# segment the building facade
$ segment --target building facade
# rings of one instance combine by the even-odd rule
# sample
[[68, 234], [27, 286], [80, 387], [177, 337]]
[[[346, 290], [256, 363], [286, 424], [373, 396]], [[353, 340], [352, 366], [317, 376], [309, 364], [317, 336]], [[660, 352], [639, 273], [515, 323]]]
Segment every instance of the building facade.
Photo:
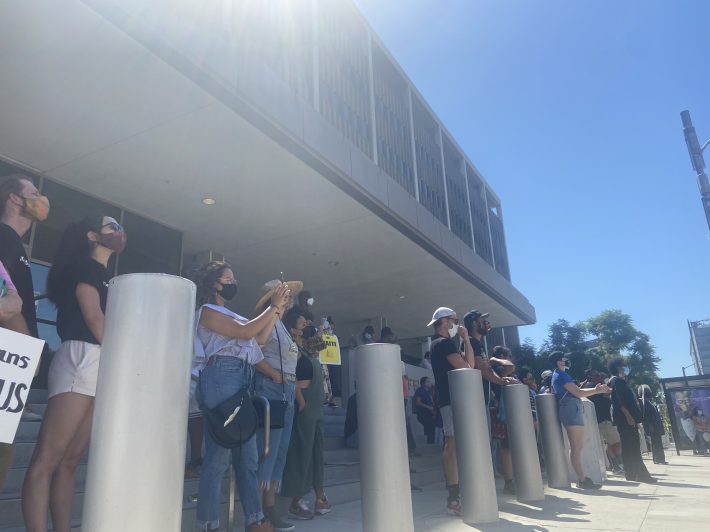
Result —
[[694, 363], [698, 375], [705, 375], [710, 373], [710, 319], [696, 321], [688, 321], [690, 337], [690, 347], [691, 357]]
[[[491, 313], [493, 343], [517, 344], [517, 326], [535, 322], [534, 306], [511, 283], [501, 201], [350, 0], [298, 0], [199, 2], [180, 0], [75, 0], [59, 3], [47, 1], [0, 4], [0, 21], [9, 21], [0, 32], [0, 72], [0, 175], [20, 170], [34, 176], [53, 206], [48, 221], [33, 228], [26, 242], [39, 296], [63, 226], [87, 214], [103, 213], [119, 218], [129, 234], [129, 245], [114, 266], [116, 274], [145, 271], [179, 274], [209, 255], [223, 257], [233, 264], [241, 288], [236, 310], [249, 316], [261, 284], [284, 273], [290, 279], [300, 279], [315, 294], [317, 318], [332, 316], [341, 339], [357, 335], [366, 324], [389, 324], [400, 338], [424, 338], [429, 332], [425, 326], [437, 306], [450, 306], [462, 313], [474, 307]], [[43, 299], [38, 300], [43, 336], [56, 346], [52, 308]]]

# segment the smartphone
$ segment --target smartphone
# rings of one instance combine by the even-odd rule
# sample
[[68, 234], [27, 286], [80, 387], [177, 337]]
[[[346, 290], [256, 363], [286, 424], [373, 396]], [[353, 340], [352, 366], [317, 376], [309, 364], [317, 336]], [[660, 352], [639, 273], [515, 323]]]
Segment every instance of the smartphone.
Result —
[[284, 272], [280, 272], [280, 279], [282, 283], [283, 283], [287, 282], [285, 281], [285, 277]]
[[1, 279], [0, 277], [0, 298], [3, 297], [5, 297], [7, 293], [7, 285], [5, 279]]

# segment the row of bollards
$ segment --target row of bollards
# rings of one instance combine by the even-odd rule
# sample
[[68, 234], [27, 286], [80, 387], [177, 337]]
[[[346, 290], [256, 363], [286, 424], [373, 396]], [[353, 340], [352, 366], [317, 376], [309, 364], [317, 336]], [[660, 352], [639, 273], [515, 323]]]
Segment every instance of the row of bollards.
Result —
[[[117, 277], [110, 284], [98, 382], [82, 525], [84, 530], [103, 532], [163, 530], [176, 532], [181, 530], [183, 475], [186, 441], [186, 416], [191, 363], [195, 288], [191, 282], [170, 275], [134, 274]], [[363, 530], [370, 532], [409, 532], [414, 530], [402, 391], [400, 349], [396, 344], [371, 344], [357, 347], [358, 420]], [[463, 521], [469, 524], [493, 523], [499, 518], [481, 371], [474, 369], [461, 369], [448, 372], [456, 438]], [[530, 502], [544, 501], [544, 491], [527, 385], [506, 385], [503, 390], [518, 501]], [[569, 466], [555, 395], [545, 394], [535, 397], [549, 487], [569, 488]], [[585, 471], [595, 481], [604, 476], [604, 461], [593, 405], [585, 400]], [[141, 461], [139, 478], [134, 467], [136, 458]]]

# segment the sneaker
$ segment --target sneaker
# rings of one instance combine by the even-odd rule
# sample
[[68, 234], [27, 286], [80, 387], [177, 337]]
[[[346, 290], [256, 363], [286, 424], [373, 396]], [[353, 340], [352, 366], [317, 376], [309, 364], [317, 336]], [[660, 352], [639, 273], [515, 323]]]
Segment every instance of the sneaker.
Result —
[[250, 524], [247, 528], [247, 532], [273, 532], [274, 529], [269, 521], [265, 519], [257, 523]]
[[310, 510], [306, 504], [300, 499], [298, 503], [295, 507], [293, 504], [289, 507], [289, 513], [293, 518], [301, 520], [310, 520], [314, 518], [314, 514]]
[[512, 480], [507, 480], [504, 485], [503, 492], [504, 494], [515, 495], [516, 493], [515, 482]]
[[452, 515], [461, 516], [461, 504], [460, 499], [456, 499], [450, 500], [447, 503], [447, 512]]
[[332, 511], [332, 507], [325, 496], [321, 499], [316, 499], [314, 509], [314, 513], [320, 515], [324, 515]]
[[585, 479], [580, 482], [579, 480], [577, 483], [577, 488], [581, 489], [592, 490], [600, 489], [602, 485], [594, 483], [590, 478], [586, 477], [585, 478]]
[[36, 413], [31, 409], [29, 405], [26, 405], [22, 413], [21, 417], [21, 421], [25, 421], [34, 422], [42, 420], [42, 416]]
[[264, 508], [264, 513], [266, 517], [270, 522], [275, 532], [290, 532], [295, 530], [295, 525], [289, 522], [284, 520], [280, 517], [276, 511], [275, 507], [271, 507], [267, 508]]

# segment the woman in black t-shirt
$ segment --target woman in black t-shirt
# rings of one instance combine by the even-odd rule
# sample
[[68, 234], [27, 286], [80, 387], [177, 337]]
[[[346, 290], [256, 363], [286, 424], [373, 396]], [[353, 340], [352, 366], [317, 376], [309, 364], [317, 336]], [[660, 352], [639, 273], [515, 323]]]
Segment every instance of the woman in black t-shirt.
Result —
[[89, 443], [101, 343], [103, 338], [106, 299], [110, 275], [107, 269], [108, 261], [114, 252], [120, 253], [126, 245], [126, 233], [114, 218], [104, 217], [86, 217], [80, 222], [69, 225], [64, 232], [48, 277], [48, 296], [57, 308], [57, 329], [62, 342], [51, 363], [48, 382], [49, 401], [36, 448], [24, 481], [22, 505], [27, 532], [46, 532], [50, 499], [54, 530], [68, 531], [70, 526], [75, 470]]

